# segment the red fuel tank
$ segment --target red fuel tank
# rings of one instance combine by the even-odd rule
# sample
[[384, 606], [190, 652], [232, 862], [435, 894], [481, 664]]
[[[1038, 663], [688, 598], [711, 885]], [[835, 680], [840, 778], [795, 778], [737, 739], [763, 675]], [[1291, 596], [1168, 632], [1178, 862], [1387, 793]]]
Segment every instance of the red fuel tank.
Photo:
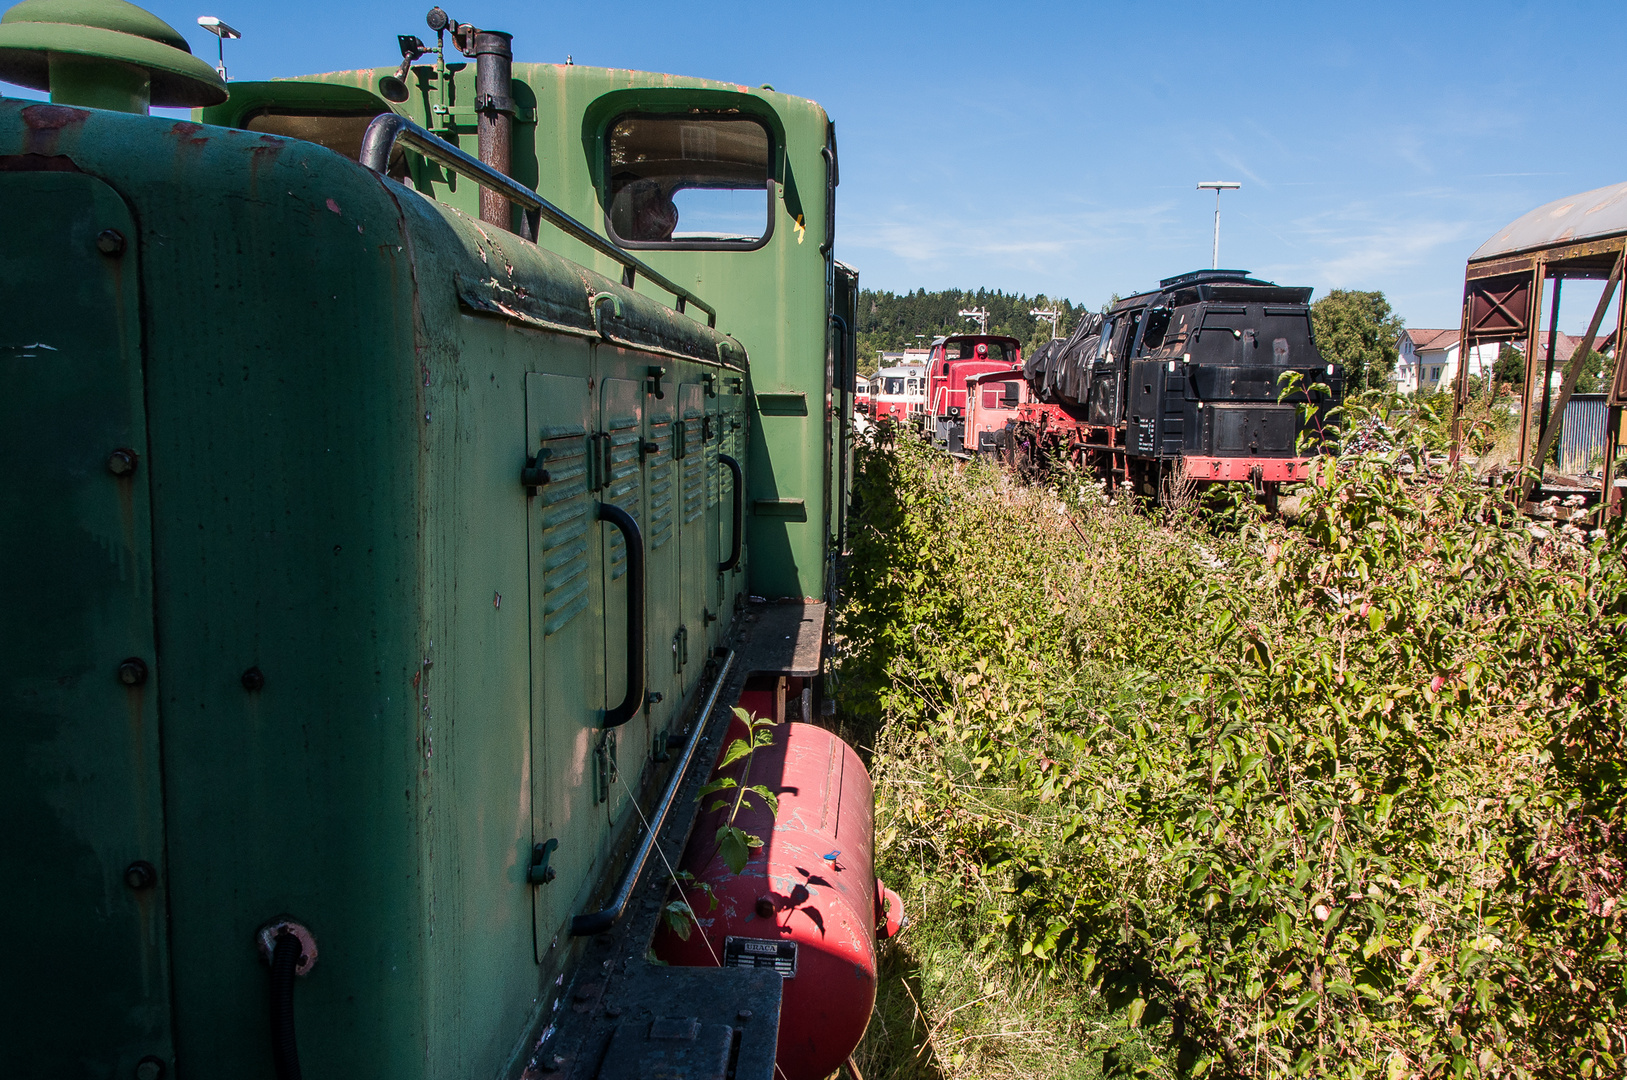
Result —
[[[878, 883], [873, 870], [873, 803], [871, 779], [854, 751], [832, 733], [810, 724], [788, 723], [771, 728], [774, 742], [751, 755], [748, 777], [739, 777], [747, 764], [738, 761], [713, 777], [729, 775], [745, 786], [765, 785], [779, 797], [778, 814], [771, 815], [754, 794], [733, 824], [763, 840], [739, 875], [732, 873], [718, 854], [716, 835], [728, 809], [701, 811], [681, 867], [712, 889], [719, 903], [714, 909], [700, 887], [686, 886], [685, 893], [701, 925], [686, 941], [664, 926], [655, 940], [655, 955], [673, 965], [773, 966], [785, 977], [776, 1064], [786, 1080], [819, 1080], [832, 1074], [854, 1050], [865, 1031], [875, 998]], [[744, 726], [736, 719], [723, 746], [744, 735]], [[732, 805], [733, 789], [705, 798], [708, 807], [725, 795]]]

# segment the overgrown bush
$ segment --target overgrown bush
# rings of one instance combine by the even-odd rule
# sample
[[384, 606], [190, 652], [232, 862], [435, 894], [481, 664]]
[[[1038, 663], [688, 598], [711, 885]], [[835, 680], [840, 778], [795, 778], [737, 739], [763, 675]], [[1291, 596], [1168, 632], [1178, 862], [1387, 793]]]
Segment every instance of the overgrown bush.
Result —
[[899, 943], [860, 1062], [876, 1075], [1425, 1076], [1546, 1077], [1622, 1075], [1627, 1059], [1621, 916], [1627, 601], [1622, 542], [1512, 515], [1463, 478], [1430, 476], [1421, 427], [1391, 428], [1393, 451], [1318, 465], [1291, 524], [1239, 504], [1230, 519], [1164, 521], [1076, 476], [1028, 489], [979, 464], [962, 468], [915, 445], [861, 450], [838, 700], [851, 734], [870, 744], [877, 788], [880, 873], [905, 896], [917, 925]]

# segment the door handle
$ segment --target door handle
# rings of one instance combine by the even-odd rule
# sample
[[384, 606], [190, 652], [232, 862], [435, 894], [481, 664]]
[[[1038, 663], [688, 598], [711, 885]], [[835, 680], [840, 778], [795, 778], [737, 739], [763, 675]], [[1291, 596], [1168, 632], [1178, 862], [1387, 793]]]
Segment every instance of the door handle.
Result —
[[719, 563], [718, 570], [720, 574], [732, 570], [738, 565], [742, 550], [743, 496], [743, 475], [739, 462], [733, 457], [726, 454], [719, 454], [719, 461], [727, 466], [731, 472], [733, 480], [732, 537], [731, 553], [727, 559]]
[[597, 519], [608, 522], [620, 530], [626, 543], [628, 588], [626, 641], [627, 647], [625, 698], [617, 707], [606, 711], [604, 726], [608, 728], [623, 725], [643, 708], [645, 701], [646, 666], [645, 631], [645, 559], [641, 532], [635, 519], [623, 509], [611, 503], [598, 503]]

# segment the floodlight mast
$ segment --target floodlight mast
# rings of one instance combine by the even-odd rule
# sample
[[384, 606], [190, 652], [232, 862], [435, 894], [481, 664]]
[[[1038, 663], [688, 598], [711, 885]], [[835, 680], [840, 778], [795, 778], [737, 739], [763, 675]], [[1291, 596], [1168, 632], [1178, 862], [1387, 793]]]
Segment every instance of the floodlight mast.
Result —
[[218, 59], [216, 70], [224, 82], [227, 78], [227, 71], [224, 61], [224, 41], [228, 39], [241, 39], [241, 32], [225, 23], [217, 17], [209, 16], [198, 17], [198, 25], [217, 37]]
[[1218, 246], [1220, 215], [1220, 191], [1240, 188], [1241, 182], [1223, 181], [1198, 182], [1197, 189], [1214, 189], [1216, 197], [1212, 259], [1212, 269], [1218, 269]]

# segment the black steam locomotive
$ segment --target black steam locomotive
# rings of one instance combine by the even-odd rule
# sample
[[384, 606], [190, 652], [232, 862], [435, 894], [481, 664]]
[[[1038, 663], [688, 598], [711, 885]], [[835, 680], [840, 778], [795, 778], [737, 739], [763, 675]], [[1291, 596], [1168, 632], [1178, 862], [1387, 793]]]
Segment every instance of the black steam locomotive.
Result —
[[1013, 464], [1068, 458], [1151, 497], [1167, 493], [1171, 479], [1202, 486], [1225, 481], [1247, 481], [1271, 505], [1281, 484], [1305, 479], [1311, 458], [1331, 429], [1331, 411], [1343, 398], [1343, 374], [1338, 365], [1325, 362], [1315, 344], [1309, 314], [1310, 287], [1285, 287], [1233, 270], [1202, 270], [1161, 280], [1159, 288], [1123, 299], [1104, 314], [1087, 316], [1068, 339], [1055, 339], [1029, 357], [1023, 371], [1034, 401], [1007, 424], [1003, 449]]

